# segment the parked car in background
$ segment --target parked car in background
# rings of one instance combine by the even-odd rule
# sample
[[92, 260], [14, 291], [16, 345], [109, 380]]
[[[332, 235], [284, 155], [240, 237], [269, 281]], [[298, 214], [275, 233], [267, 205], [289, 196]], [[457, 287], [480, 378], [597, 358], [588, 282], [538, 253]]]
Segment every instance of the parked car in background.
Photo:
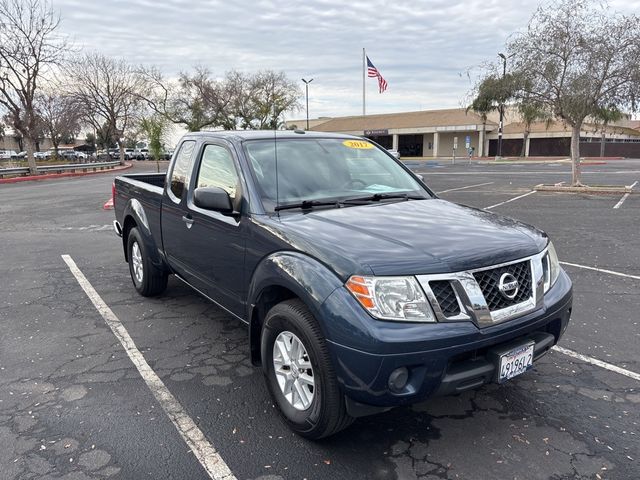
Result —
[[163, 159], [166, 160], [171, 160], [172, 157], [174, 153], [174, 150], [172, 149], [168, 150], [166, 150], [163, 155]]
[[[124, 156], [125, 160], [131, 160], [136, 159], [136, 150], [135, 150], [132, 148], [125, 148], [124, 152], [125, 152]], [[119, 156], [119, 151], [118, 154]]]
[[150, 157], [149, 150], [147, 149], [138, 149], [136, 150], [135, 151], [135, 157], [133, 157], [137, 160], [148, 160]]
[[52, 152], [50, 151], [42, 151], [38, 152], [35, 152], [34, 154], [34, 158], [37, 159], [47, 159], [51, 158], [52, 154]]
[[22, 159], [26, 158], [27, 153], [26, 151], [22, 151], [18, 153], [17, 156], [18, 159]]
[[8, 159], [17, 158], [18, 153], [16, 151], [12, 150], [0, 150], [0, 159]]
[[59, 155], [62, 159], [71, 161], [75, 161], [78, 159], [77, 152], [76, 152], [72, 150], [65, 150], [67, 151], [60, 152]]

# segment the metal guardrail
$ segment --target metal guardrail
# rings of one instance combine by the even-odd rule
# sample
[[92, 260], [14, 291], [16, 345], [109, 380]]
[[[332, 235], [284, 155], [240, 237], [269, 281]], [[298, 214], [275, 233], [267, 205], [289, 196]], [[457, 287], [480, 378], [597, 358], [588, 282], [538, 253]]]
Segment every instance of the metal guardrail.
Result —
[[[81, 170], [85, 172], [91, 170], [95, 171], [98, 169], [102, 170], [106, 168], [112, 168], [119, 165], [120, 161], [109, 161], [105, 162], [96, 162], [76, 164], [50, 165], [38, 166], [37, 169], [38, 173], [58, 173]], [[28, 167], [11, 167], [9, 168], [0, 168], [0, 178], [12, 175], [28, 175], [30, 172]]]

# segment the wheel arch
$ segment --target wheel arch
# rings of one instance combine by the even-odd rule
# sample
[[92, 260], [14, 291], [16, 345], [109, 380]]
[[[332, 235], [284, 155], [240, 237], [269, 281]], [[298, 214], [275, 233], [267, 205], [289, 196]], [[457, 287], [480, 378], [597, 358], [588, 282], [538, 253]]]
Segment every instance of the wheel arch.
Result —
[[296, 298], [300, 300], [307, 306], [318, 322], [323, 335], [326, 331], [320, 314], [322, 305], [326, 299], [334, 290], [342, 285], [342, 281], [330, 270], [323, 264], [309, 256], [296, 252], [278, 252], [263, 259], [255, 270], [249, 287], [247, 318], [249, 322], [249, 337], [251, 360], [254, 365], [260, 365], [260, 340], [263, 322], [269, 310], [275, 305], [285, 300]]
[[130, 232], [133, 228], [137, 228], [141, 236], [147, 250], [150, 259], [154, 266], [164, 270], [168, 270], [164, 261], [158, 250], [156, 242], [152, 234], [147, 216], [144, 207], [140, 201], [134, 198], [130, 200], [125, 207], [123, 213], [123, 233], [122, 237], [125, 260], [128, 262], [128, 240]]

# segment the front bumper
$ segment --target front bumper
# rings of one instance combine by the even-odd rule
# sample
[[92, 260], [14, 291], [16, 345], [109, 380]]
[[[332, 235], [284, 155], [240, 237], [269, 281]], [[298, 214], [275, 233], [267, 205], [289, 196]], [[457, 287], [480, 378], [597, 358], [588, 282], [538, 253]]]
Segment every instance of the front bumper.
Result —
[[[372, 413], [378, 409], [419, 402], [430, 396], [456, 394], [496, 380], [496, 365], [494, 349], [531, 340], [535, 342], [534, 361], [546, 353], [560, 338], [568, 325], [572, 306], [572, 284], [565, 272], [561, 271], [558, 280], [545, 296], [542, 308], [517, 318], [489, 327], [479, 328], [471, 322], [448, 322], [429, 324], [413, 324], [379, 321], [369, 317], [345, 289], [337, 289], [323, 304], [323, 319], [339, 382], [346, 396], [349, 411], [356, 416]], [[389, 389], [389, 378], [392, 371], [405, 366], [409, 372], [409, 381], [399, 392]]]

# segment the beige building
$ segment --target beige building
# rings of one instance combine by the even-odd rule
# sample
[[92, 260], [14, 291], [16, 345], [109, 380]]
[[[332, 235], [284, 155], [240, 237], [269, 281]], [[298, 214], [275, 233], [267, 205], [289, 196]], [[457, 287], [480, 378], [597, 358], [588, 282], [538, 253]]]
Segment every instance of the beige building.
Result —
[[[571, 128], [563, 122], [538, 122], [530, 125], [526, 142], [524, 141], [525, 123], [516, 122], [505, 125], [503, 135], [502, 156], [521, 156], [524, 142], [524, 156], [560, 156], [569, 155], [570, 150]], [[627, 126], [611, 125], [606, 127], [591, 123], [585, 123], [582, 127], [580, 138], [580, 148], [581, 156], [587, 156], [591, 157], [600, 156], [601, 145], [604, 139], [604, 156], [617, 156], [636, 157], [640, 156], [640, 132]], [[497, 152], [498, 133], [495, 131], [487, 136], [488, 143], [487, 149], [489, 156], [495, 156]]]
[[481, 117], [462, 108], [448, 109], [386, 114], [333, 118], [309, 128], [314, 131], [336, 132], [367, 136], [387, 148], [398, 150], [403, 157], [467, 156], [471, 148], [475, 156], [480, 153], [480, 145], [486, 143], [486, 134], [496, 129], [498, 125], [489, 119], [484, 126]]
[[[492, 112], [484, 125], [481, 116], [462, 108], [318, 119], [310, 120], [310, 130], [353, 134], [370, 138], [386, 148], [399, 150], [401, 157], [418, 157], [427, 158], [459, 156], [464, 157], [470, 153], [474, 156], [496, 156], [498, 148], [498, 112]], [[535, 123], [530, 126], [528, 138], [524, 139], [525, 126], [520, 120], [515, 109], [507, 107], [505, 111], [502, 150], [502, 156], [520, 156], [524, 152], [526, 156], [568, 156], [570, 152], [571, 129], [561, 122]], [[581, 156], [600, 156], [601, 143], [605, 143], [605, 156], [622, 156], [640, 158], [640, 131], [633, 129], [631, 125], [615, 125], [604, 127], [586, 123], [581, 134]], [[294, 124], [298, 129], [306, 121], [286, 122], [291, 129]]]

